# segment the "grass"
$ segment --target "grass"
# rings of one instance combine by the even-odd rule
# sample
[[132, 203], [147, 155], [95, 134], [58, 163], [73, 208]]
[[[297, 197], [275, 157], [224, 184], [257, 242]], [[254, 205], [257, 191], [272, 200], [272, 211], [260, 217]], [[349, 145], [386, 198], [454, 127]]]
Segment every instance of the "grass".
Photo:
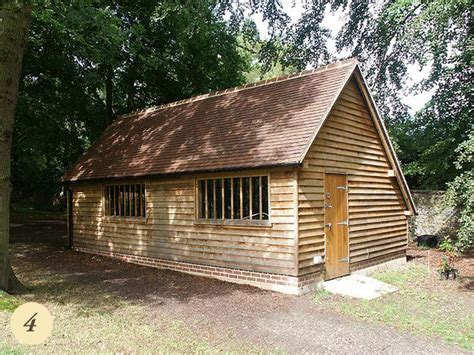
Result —
[[[5, 344], [0, 346], [0, 354], [11, 354], [36, 352], [57, 353], [70, 353], [72, 349], [80, 349], [81, 353], [194, 353], [237, 352], [259, 352], [263, 350], [242, 344], [229, 342], [220, 346], [210, 341], [206, 334], [197, 334], [184, 322], [166, 318], [152, 319], [145, 316], [138, 306], [129, 306], [108, 314], [98, 314], [82, 317], [62, 306], [47, 305], [54, 316], [54, 326], [53, 333], [42, 346], [29, 346], [18, 344], [15, 339], [2, 329], [0, 333], [5, 333], [0, 337]], [[8, 323], [2, 321], [2, 314], [0, 311], [0, 323]]]
[[216, 342], [212, 335], [196, 331], [192, 324], [164, 314], [149, 312], [148, 308], [142, 304], [121, 301], [111, 298], [109, 306], [107, 301], [103, 305], [98, 303], [92, 304], [85, 300], [91, 295], [86, 289], [83, 294], [70, 293], [72, 303], [66, 303], [56, 300], [36, 300], [48, 307], [54, 318], [53, 332], [43, 345], [34, 345], [30, 346], [19, 344], [11, 333], [9, 326], [10, 313], [19, 302], [18, 300], [9, 300], [8, 307], [0, 312], [0, 354], [45, 353], [71, 353], [72, 349], [80, 350], [81, 353], [213, 353], [220, 352], [243, 353], [267, 352], [273, 350], [257, 348], [251, 344], [243, 343], [237, 339], [227, 339], [224, 343]]
[[407, 288], [408, 285], [414, 286], [418, 285], [424, 282], [430, 275], [430, 272], [424, 265], [412, 263], [408, 267], [401, 269], [397, 269], [376, 273], [371, 276], [383, 282], [391, 284], [400, 288]]
[[449, 343], [457, 344], [465, 349], [474, 350], [474, 317], [462, 297], [457, 297], [452, 291], [429, 288], [427, 284], [432, 276], [430, 272], [424, 265], [410, 264], [407, 268], [383, 272], [373, 275], [376, 279], [397, 286], [400, 291], [371, 301], [350, 299], [345, 298], [335, 306], [343, 313], [366, 321], [381, 323], [419, 335], [434, 336], [440, 337]]
[[0, 290], [0, 311], [13, 312], [20, 304], [21, 303], [19, 299]]
[[0, 354], [3, 355], [12, 355], [23, 354], [20, 351], [9, 346], [1, 345], [0, 343]]
[[330, 292], [324, 289], [320, 288], [318, 288], [315, 292], [313, 296], [313, 301], [316, 303], [320, 304], [324, 301], [330, 298], [332, 295]]

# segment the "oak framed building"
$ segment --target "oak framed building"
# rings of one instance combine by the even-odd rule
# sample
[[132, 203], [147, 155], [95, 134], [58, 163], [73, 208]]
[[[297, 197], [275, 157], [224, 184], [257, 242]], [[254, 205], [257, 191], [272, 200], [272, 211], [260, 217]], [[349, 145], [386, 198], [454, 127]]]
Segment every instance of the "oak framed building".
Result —
[[306, 292], [322, 279], [330, 279], [379, 264], [388, 265], [404, 261], [407, 243], [407, 217], [415, 212], [415, 207], [389, 139], [356, 61], [348, 60], [309, 71], [217, 92], [153, 108], [118, 118], [63, 177], [70, 193], [70, 232], [75, 250], [120, 258], [131, 262], [218, 278], [294, 294]]

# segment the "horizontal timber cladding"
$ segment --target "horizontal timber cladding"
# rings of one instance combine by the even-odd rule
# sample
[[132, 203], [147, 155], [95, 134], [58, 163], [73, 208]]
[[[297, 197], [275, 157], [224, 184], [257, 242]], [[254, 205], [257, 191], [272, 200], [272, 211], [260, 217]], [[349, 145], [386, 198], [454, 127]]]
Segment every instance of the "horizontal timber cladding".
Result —
[[[270, 219], [267, 226], [212, 225], [195, 221], [195, 177], [188, 177], [146, 181], [146, 218], [125, 218], [103, 215], [102, 184], [78, 184], [73, 187], [73, 208], [74, 246], [80, 248], [158, 258], [191, 263], [289, 275], [297, 275], [295, 256], [295, 222], [296, 208], [293, 197], [296, 190], [295, 173], [276, 170], [270, 174]], [[229, 174], [237, 176], [249, 176], [243, 174]], [[214, 177], [213, 174], [199, 177]], [[228, 175], [222, 174], [215, 177], [224, 177]]]
[[366, 104], [355, 82], [349, 81], [333, 108], [330, 115], [307, 154], [303, 166], [299, 173], [298, 185], [299, 205], [299, 246], [298, 261], [300, 275], [316, 271], [323, 266], [314, 264], [313, 260], [314, 256], [325, 256], [324, 211], [324, 180], [326, 172], [347, 174], [348, 183], [349, 235], [349, 248], [351, 268], [362, 265], [370, 265], [372, 260], [382, 262], [385, 256], [389, 259], [395, 254], [405, 253], [407, 239], [407, 220], [403, 210], [407, 208], [395, 178], [388, 176], [388, 170], [392, 169]]

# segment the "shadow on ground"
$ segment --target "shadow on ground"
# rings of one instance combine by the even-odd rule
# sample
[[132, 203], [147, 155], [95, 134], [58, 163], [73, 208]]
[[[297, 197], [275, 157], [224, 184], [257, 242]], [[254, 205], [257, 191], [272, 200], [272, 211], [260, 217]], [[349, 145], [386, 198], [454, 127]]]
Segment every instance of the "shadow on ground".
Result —
[[123, 302], [144, 303], [154, 307], [173, 302], [187, 302], [191, 299], [205, 299], [220, 298], [226, 294], [238, 293], [243, 295], [260, 294], [274, 294], [253, 287], [228, 283], [208, 278], [194, 276], [167, 270], [163, 270], [127, 263], [113, 259], [69, 250], [65, 221], [61, 219], [47, 218], [35, 220], [17, 220], [13, 223], [11, 237], [12, 264], [18, 277], [35, 297], [64, 304], [78, 304], [81, 308], [107, 310], [119, 307]]
[[[70, 251], [67, 247], [66, 226], [64, 219], [59, 218], [22, 219], [15, 217], [12, 221], [12, 265], [19, 278], [29, 289], [29, 293], [21, 296], [22, 300], [32, 300], [50, 305], [61, 304], [73, 315], [76, 325], [88, 324], [87, 319], [97, 319], [97, 315], [103, 315], [117, 323], [118, 329], [125, 329], [124, 340], [128, 335], [127, 328], [134, 329], [144, 324], [150, 324], [151, 332], [140, 336], [156, 336], [158, 324], [169, 324], [169, 320], [184, 323], [184, 328], [222, 349], [230, 342], [247, 343], [291, 353], [378, 353], [382, 352], [403, 353], [460, 353], [460, 348], [446, 346], [440, 339], [420, 337], [379, 324], [368, 323], [342, 314], [334, 309], [329, 302], [316, 303], [312, 294], [296, 297], [206, 278], [131, 264], [105, 257]], [[92, 324], [88, 336], [93, 337], [98, 330], [110, 329], [111, 324], [107, 323]], [[66, 336], [86, 330], [74, 328]], [[68, 323], [69, 318], [62, 320], [64, 325]], [[133, 339], [140, 344], [140, 337]]]

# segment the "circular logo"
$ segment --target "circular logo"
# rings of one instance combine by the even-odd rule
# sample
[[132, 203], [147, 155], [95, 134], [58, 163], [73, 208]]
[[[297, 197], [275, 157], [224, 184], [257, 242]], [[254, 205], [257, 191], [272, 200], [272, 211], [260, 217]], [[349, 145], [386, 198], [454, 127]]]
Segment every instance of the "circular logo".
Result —
[[14, 312], [11, 319], [11, 326], [12, 332], [18, 341], [24, 344], [33, 345], [42, 343], [48, 338], [52, 331], [53, 323], [52, 315], [46, 307], [38, 303], [30, 302], [19, 306]]

